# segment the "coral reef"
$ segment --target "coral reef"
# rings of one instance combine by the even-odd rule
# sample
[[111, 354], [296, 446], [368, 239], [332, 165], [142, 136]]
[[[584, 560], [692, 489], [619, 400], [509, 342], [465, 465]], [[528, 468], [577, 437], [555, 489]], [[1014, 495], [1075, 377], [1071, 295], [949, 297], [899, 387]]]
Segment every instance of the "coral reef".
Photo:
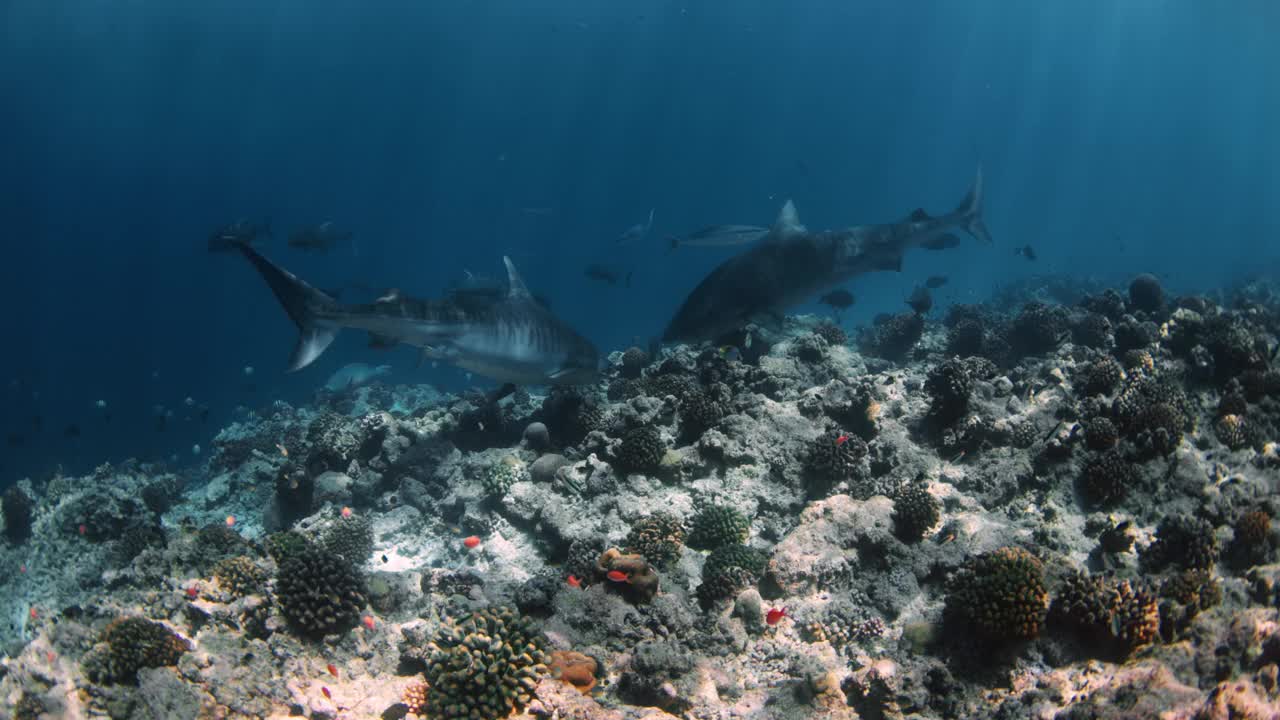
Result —
[[1280, 704], [1280, 586], [1275, 479], [1280, 467], [1280, 288], [1265, 280], [1201, 296], [1047, 275], [1005, 285], [992, 303], [941, 306], [943, 321], [915, 313], [881, 317], [850, 346], [824, 317], [762, 318], [713, 344], [616, 351], [597, 384], [442, 393], [423, 384], [364, 386], [295, 405], [265, 399], [213, 434], [212, 451], [177, 462], [123, 461], [80, 475], [57, 473], [21, 480], [1, 497], [7, 540], [0, 543], [0, 697], [27, 717], [465, 717], [694, 718], [1226, 717], [1224, 708], [1268, 718]]

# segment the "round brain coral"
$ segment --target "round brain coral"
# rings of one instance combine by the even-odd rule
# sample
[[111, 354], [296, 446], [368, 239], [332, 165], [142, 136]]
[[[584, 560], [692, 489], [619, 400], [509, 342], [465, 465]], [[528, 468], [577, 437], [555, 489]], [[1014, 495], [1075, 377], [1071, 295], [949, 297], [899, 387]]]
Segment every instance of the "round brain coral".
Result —
[[639, 519], [633, 524], [625, 542], [627, 552], [640, 554], [648, 561], [656, 565], [666, 565], [678, 559], [685, 537], [685, 530], [681, 520], [667, 513], [657, 512]]
[[1069, 331], [1066, 312], [1061, 306], [1051, 306], [1038, 302], [1026, 303], [1012, 324], [1010, 334], [1014, 346], [1023, 354], [1034, 354], [1043, 353], [1053, 350], [1068, 337]]
[[266, 573], [250, 558], [246, 556], [237, 556], [220, 561], [213, 567], [213, 574], [221, 586], [233, 596], [237, 598], [260, 592], [266, 579]]
[[974, 379], [965, 363], [957, 358], [952, 358], [935, 367], [929, 372], [925, 384], [925, 390], [930, 398], [930, 415], [934, 421], [943, 426], [949, 425], [965, 415], [968, 410], [970, 396], [974, 386]]
[[1086, 446], [1093, 450], [1102, 451], [1113, 448], [1119, 440], [1118, 430], [1113, 422], [1108, 418], [1100, 416], [1088, 419], [1083, 422], [1084, 437]]
[[1135, 277], [1132, 281], [1129, 288], [1129, 303], [1135, 309], [1147, 312], [1157, 312], [1164, 306], [1164, 291], [1158, 279], [1153, 275], [1144, 273]]
[[705, 607], [710, 607], [718, 601], [730, 598], [737, 593], [756, 584], [765, 568], [766, 558], [758, 551], [742, 545], [727, 545], [715, 550], [707, 557], [702, 570], [702, 581], [696, 590], [700, 603]]
[[635, 379], [640, 377], [644, 369], [648, 364], [650, 359], [648, 354], [645, 350], [634, 346], [629, 348], [622, 354], [621, 359], [620, 373], [624, 378], [631, 379]]
[[1175, 516], [1161, 521], [1157, 527], [1155, 540], [1141, 555], [1143, 565], [1148, 569], [1159, 571], [1171, 565], [1185, 569], [1210, 569], [1216, 564], [1219, 548], [1213, 526], [1206, 519], [1183, 516]]
[[895, 530], [900, 538], [908, 542], [916, 542], [922, 539], [929, 529], [937, 523], [940, 517], [940, 503], [928, 490], [922, 482], [912, 482], [904, 486], [897, 494], [893, 502], [893, 518]]
[[972, 318], [961, 318], [949, 329], [947, 337], [947, 352], [954, 355], [967, 356], [980, 354], [983, 350], [985, 334], [984, 326], [980, 320]]
[[449, 623], [441, 629], [428, 648], [426, 676], [428, 687], [423, 707], [428, 717], [444, 720], [498, 720], [520, 711], [530, 702], [539, 679], [547, 673], [548, 657], [544, 638], [531, 622], [508, 606], [476, 610], [461, 621]]
[[526, 466], [519, 459], [512, 456], [507, 456], [488, 467], [481, 477], [481, 482], [487, 496], [496, 499], [504, 497], [515, 483], [527, 479], [528, 473]]
[[1102, 357], [1085, 366], [1078, 379], [1078, 384], [1083, 396], [1104, 395], [1110, 394], [1123, 377], [1123, 371], [1119, 364], [1113, 359], [1109, 357]]
[[319, 635], [340, 630], [352, 624], [366, 601], [363, 580], [349, 561], [339, 556], [317, 548], [307, 547], [296, 551], [285, 559], [278, 571], [276, 583], [276, 594], [283, 613], [296, 629], [307, 635]]
[[864, 461], [869, 451], [867, 443], [857, 436], [846, 432], [837, 430], [822, 434], [811, 443], [806, 460], [806, 469], [812, 480], [809, 489], [811, 497], [825, 495], [832, 486], [842, 481], [855, 478], [863, 474]]
[[1138, 484], [1140, 476], [1136, 467], [1119, 451], [1113, 449], [1094, 456], [1085, 463], [1080, 480], [1080, 490], [1087, 503], [1099, 507], [1112, 505], [1124, 499], [1130, 489]]
[[831, 346], [840, 346], [845, 345], [848, 341], [848, 337], [844, 330], [834, 323], [826, 322], [817, 326], [814, 330], [814, 334], [820, 336]]
[[1110, 622], [1115, 592], [1104, 577], [1092, 575], [1086, 572], [1077, 571], [1066, 578], [1056, 594], [1050, 607], [1050, 617], [1055, 621], [1093, 632], [1106, 631]]
[[713, 504], [705, 506], [695, 514], [690, 524], [691, 530], [688, 540], [690, 547], [706, 550], [714, 550], [722, 546], [743, 544], [748, 539], [751, 524], [749, 519], [733, 507]]
[[85, 673], [93, 682], [123, 683], [136, 684], [138, 671], [142, 669], [175, 665], [182, 654], [190, 650], [189, 642], [170, 631], [165, 625], [140, 617], [127, 617], [114, 620], [104, 629], [98, 641], [106, 644], [104, 648], [97, 648], [86, 655], [83, 662]]
[[617, 451], [617, 463], [622, 472], [652, 472], [658, 469], [666, 451], [666, 447], [658, 430], [650, 425], [629, 430], [623, 437]]
[[334, 554], [341, 556], [357, 566], [367, 561], [373, 551], [374, 539], [371, 516], [366, 513], [357, 513], [344, 517], [338, 517], [334, 521], [320, 537], [317, 544], [320, 548]]
[[704, 431], [713, 427], [728, 413], [724, 404], [720, 402], [718, 398], [707, 392], [699, 390], [687, 393], [680, 405], [681, 428], [684, 435], [690, 438], [699, 438]]
[[1044, 583], [1042, 563], [1024, 549], [1013, 547], [1005, 547], [972, 559], [951, 583], [946, 599], [946, 610], [954, 617], [963, 621], [985, 639], [998, 642], [1035, 638], [1039, 633], [1046, 617], [1048, 596]]

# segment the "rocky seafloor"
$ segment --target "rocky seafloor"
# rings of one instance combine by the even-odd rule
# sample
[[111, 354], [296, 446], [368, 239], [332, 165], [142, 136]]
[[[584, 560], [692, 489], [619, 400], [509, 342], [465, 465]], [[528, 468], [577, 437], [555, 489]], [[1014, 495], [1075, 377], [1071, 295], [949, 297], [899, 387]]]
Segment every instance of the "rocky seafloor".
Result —
[[441, 395], [425, 386], [373, 386], [322, 395], [304, 408], [277, 402], [222, 430], [202, 467], [179, 471], [132, 461], [88, 474], [23, 480], [3, 494], [4, 541], [0, 549], [0, 716], [8, 718], [661, 718], [1280, 718], [1280, 577], [1274, 525], [1280, 476], [1280, 292], [1257, 283], [1209, 297], [1169, 297], [1149, 275], [1118, 291], [1049, 283], [1005, 290], [998, 305], [955, 305], [941, 316], [886, 315], [851, 339], [825, 319], [789, 317], [780, 329], [749, 328], [733, 350], [679, 346], [652, 358], [638, 348], [615, 354], [607, 379], [590, 388]]

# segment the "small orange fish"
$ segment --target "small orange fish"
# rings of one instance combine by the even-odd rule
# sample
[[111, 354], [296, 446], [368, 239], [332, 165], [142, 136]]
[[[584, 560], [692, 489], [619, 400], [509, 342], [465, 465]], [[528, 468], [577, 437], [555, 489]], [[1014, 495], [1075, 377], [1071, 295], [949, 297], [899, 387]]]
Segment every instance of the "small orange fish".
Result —
[[37, 608], [33, 606], [29, 611], [29, 616], [30, 620], [35, 621], [38, 617], [38, 612]]
[[835, 439], [835, 443], [836, 447], [840, 447], [846, 442], [848, 441], [849, 437], [847, 434], [841, 434]]
[[370, 630], [374, 630], [376, 626], [376, 622], [372, 615], [366, 615], [362, 617], [362, 622], [365, 627]]
[[49, 663], [55, 662], [57, 656], [54, 651], [51, 650], [46, 652], [46, 658]]
[[197, 586], [193, 585], [186, 588], [186, 594], [189, 599], [194, 599], [198, 598], [199, 594], [199, 590]]
[[481, 544], [481, 540], [479, 536], [472, 535], [467, 537], [462, 541], [464, 546], [468, 549], [475, 549]]
[[331, 700], [332, 698], [330, 690], [327, 687], [323, 686], [321, 688], [322, 693], [326, 698]]
[[225, 520], [225, 523], [228, 528], [234, 527], [235, 523], [236, 523], [236, 519], [234, 515], [228, 515]]
[[768, 611], [765, 618], [768, 625], [772, 626], [776, 625], [785, 617], [787, 617], [787, 612], [785, 607], [781, 607], [779, 608], [773, 608]]
[[338, 678], [339, 676], [338, 670], [334, 664], [330, 663], [326, 667], [327, 670], [333, 677]]
[[86, 535], [87, 531], [87, 524], [81, 523], [78, 527], [78, 531], [81, 536]]
[[276, 447], [284, 458], [290, 457], [287, 448], [283, 445], [277, 442]]
[[341, 517], [345, 519], [349, 519], [353, 514], [352, 508], [348, 507], [343, 507], [341, 510]]
[[617, 570], [609, 570], [606, 577], [611, 581], [616, 582], [630, 582], [630, 577], [627, 573]]
[[577, 588], [581, 589], [581, 580], [571, 573], [567, 578], [567, 583], [570, 587]]
[[24, 564], [20, 564], [19, 569], [20, 573], [25, 574], [27, 571], [27, 566]]

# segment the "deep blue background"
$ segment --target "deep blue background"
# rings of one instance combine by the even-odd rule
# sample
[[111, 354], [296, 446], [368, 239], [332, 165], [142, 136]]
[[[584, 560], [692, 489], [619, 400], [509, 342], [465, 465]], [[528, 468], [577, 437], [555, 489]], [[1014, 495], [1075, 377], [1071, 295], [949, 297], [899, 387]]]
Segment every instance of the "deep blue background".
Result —
[[[4, 432], [23, 432], [29, 445], [0, 456], [0, 481], [64, 464], [76, 471], [106, 459], [184, 454], [232, 417], [235, 404], [258, 406], [275, 396], [301, 400], [346, 361], [383, 362], [350, 336], [307, 372], [282, 375], [294, 331], [250, 267], [234, 256], [206, 255], [203, 241], [215, 226], [241, 218], [272, 217], [278, 236], [264, 251], [320, 286], [355, 281], [430, 294], [469, 271], [499, 276], [505, 252], [560, 314], [608, 350], [657, 334], [680, 299], [726, 252], [697, 248], [666, 255], [660, 237], [712, 222], [768, 223], [785, 197], [794, 196], [806, 224], [818, 228], [895, 219], [917, 205], [945, 211], [959, 201], [980, 159], [988, 175], [987, 216], [997, 245], [908, 257], [905, 273], [860, 279], [854, 323], [899, 305], [914, 281], [943, 270], [954, 278], [943, 299], [982, 299], [995, 284], [1039, 272], [1127, 274], [1155, 270], [1177, 289], [1206, 289], [1246, 271], [1276, 268], [1280, 106], [1280, 9], [1270, 0], [1214, 5], [1200, 2], [694, 2], [145, 2], [63, 3], [11, 0], [0, 6], [0, 220], [5, 350], [0, 356]], [[359, 249], [312, 257], [282, 246], [288, 229], [327, 219], [357, 232]], [[184, 423], [158, 434], [149, 419], [156, 403], [179, 410], [186, 396], [212, 407], [210, 424]], [[584, 264], [599, 261], [635, 266], [635, 288], [607, 288], [582, 278]], [[399, 379], [452, 384], [465, 382], [457, 370], [414, 370], [411, 353], [391, 354]], [[619, 252], [613, 240], [656, 207], [654, 238]], [[1036, 265], [1011, 255], [1024, 242], [1040, 251]], [[107, 400], [114, 420], [106, 426], [92, 406]], [[81, 424], [83, 438], [63, 440], [63, 425]], [[256, 367], [256, 391], [244, 388], [245, 365]], [[47, 419], [43, 435], [28, 427], [35, 412]]]

